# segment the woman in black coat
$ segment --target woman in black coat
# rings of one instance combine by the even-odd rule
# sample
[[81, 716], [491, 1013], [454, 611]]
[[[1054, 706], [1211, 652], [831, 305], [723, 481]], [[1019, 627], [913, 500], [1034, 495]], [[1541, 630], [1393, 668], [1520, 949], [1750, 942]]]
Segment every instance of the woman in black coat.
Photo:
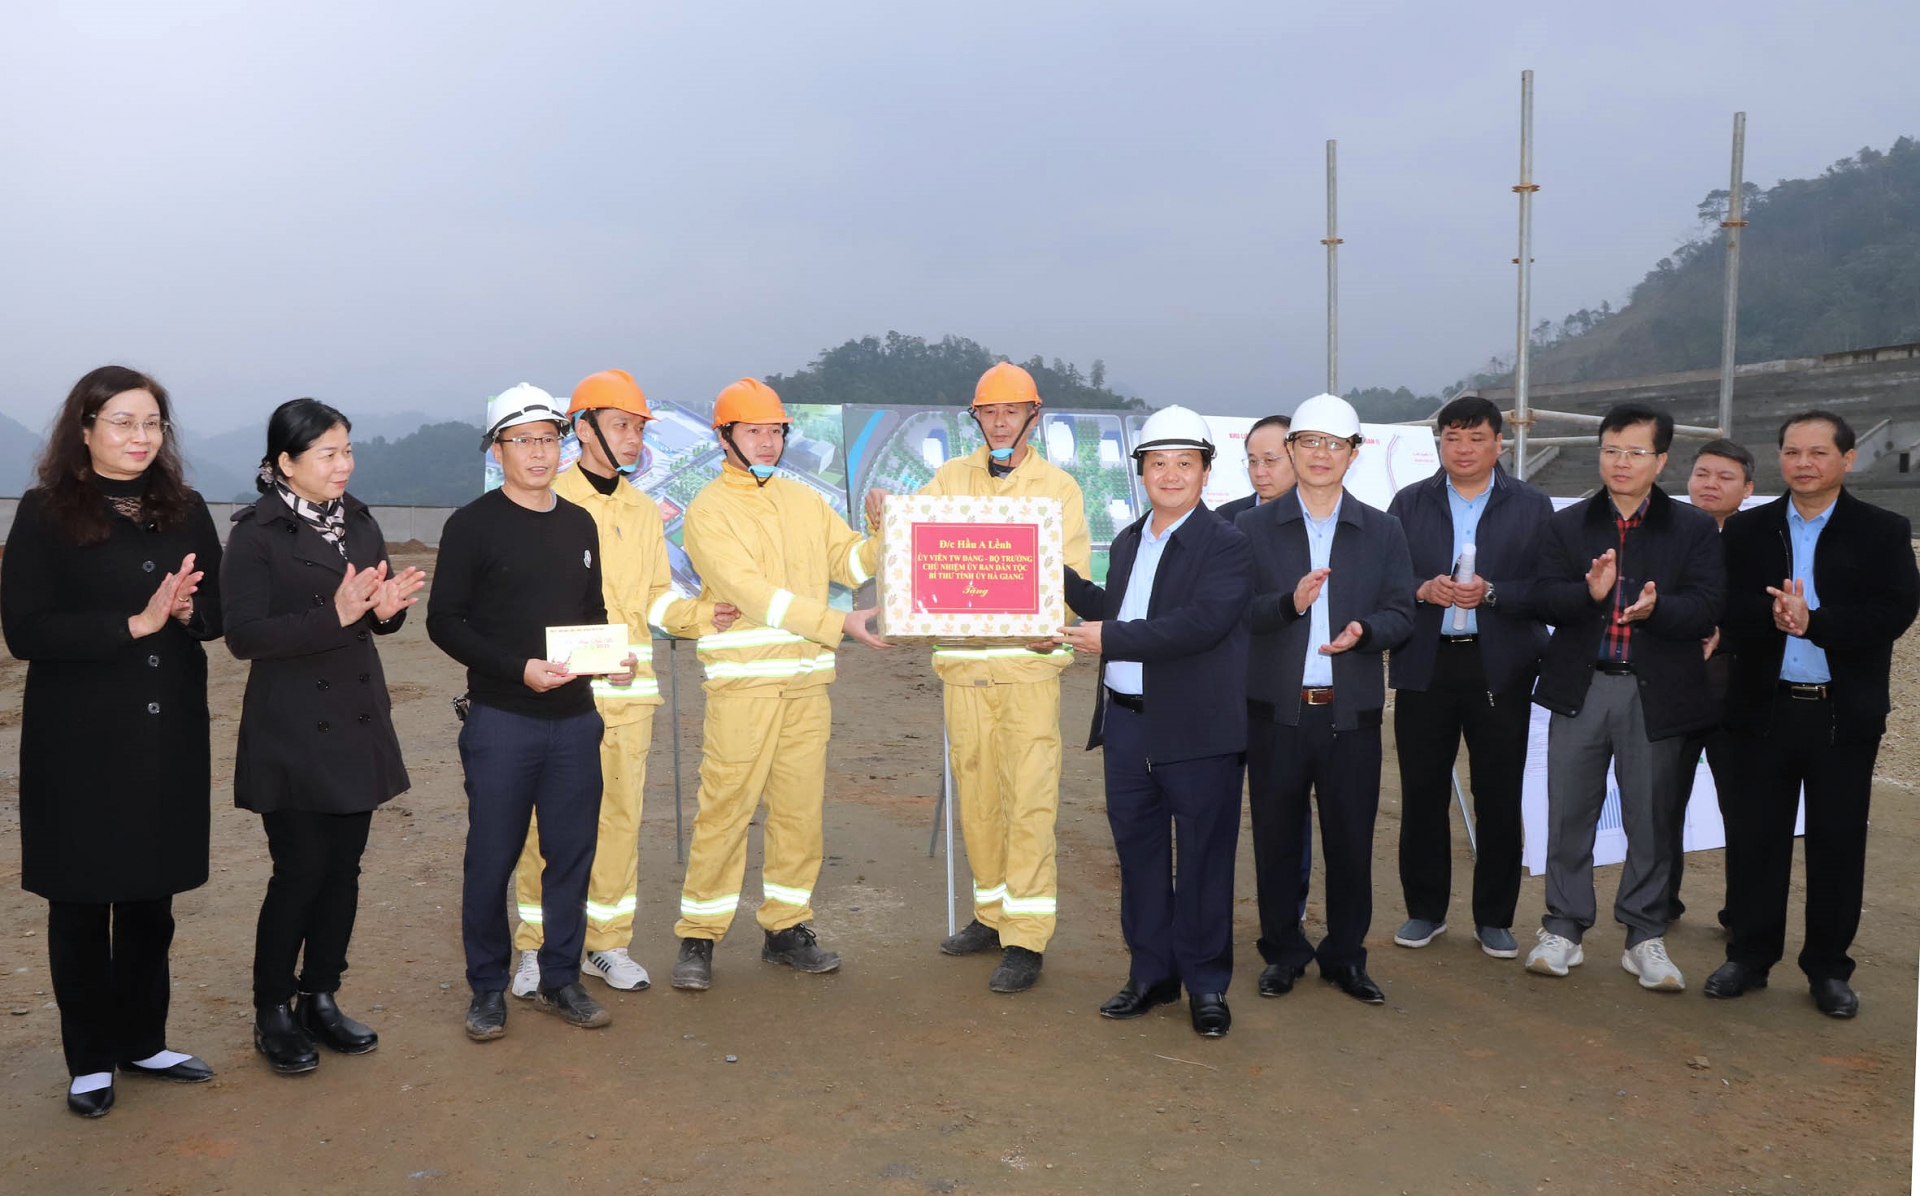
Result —
[[359, 870], [374, 808], [410, 787], [390, 715], [389, 694], [372, 636], [397, 631], [426, 578], [418, 568], [390, 577], [383, 535], [367, 507], [344, 492], [353, 469], [349, 421], [338, 411], [311, 398], [281, 404], [270, 419], [255, 504], [236, 513], [222, 572], [229, 650], [251, 664], [238, 740], [234, 778], [236, 806], [260, 813], [274, 867], [257, 923], [253, 987], [256, 1047], [279, 1074], [297, 1074], [317, 1067], [316, 1041], [345, 1054], [375, 1050], [378, 1036], [335, 1005], [357, 907]]
[[70, 1082], [67, 1104], [81, 1116], [100, 1117], [113, 1106], [115, 1070], [183, 1082], [207, 1081], [214, 1074], [201, 1059], [166, 1049], [173, 894], [197, 888], [208, 878], [210, 762], [206, 656], [200, 642], [221, 635], [220, 544], [204, 502], [184, 483], [165, 389], [134, 370], [109, 365], [86, 374], [68, 395], [37, 463], [37, 485], [22, 496], [0, 566], [0, 621], [10, 653], [27, 662], [20, 750], [22, 887], [49, 900], [48, 952]]

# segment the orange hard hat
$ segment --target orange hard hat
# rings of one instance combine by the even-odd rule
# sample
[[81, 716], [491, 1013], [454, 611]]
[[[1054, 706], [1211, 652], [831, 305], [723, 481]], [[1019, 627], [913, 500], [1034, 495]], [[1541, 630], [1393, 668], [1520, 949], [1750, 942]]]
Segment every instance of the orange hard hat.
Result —
[[743, 378], [722, 389], [715, 401], [712, 416], [712, 427], [719, 428], [735, 423], [762, 424], [786, 424], [791, 422], [776, 392], [763, 382], [752, 378]]
[[1001, 362], [989, 368], [979, 379], [971, 406], [976, 407], [999, 404], [1026, 403], [1040, 404], [1041, 400], [1031, 373], [1021, 367], [1007, 362]]
[[619, 409], [649, 420], [654, 418], [643, 391], [627, 371], [610, 369], [595, 373], [584, 379], [574, 388], [567, 414], [571, 416], [583, 411], [597, 409]]

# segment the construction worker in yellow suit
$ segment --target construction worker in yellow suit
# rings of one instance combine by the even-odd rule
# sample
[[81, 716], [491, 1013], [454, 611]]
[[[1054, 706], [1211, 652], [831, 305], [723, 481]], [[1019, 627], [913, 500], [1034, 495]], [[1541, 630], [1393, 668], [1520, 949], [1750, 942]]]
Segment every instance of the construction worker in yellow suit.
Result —
[[[642, 390], [627, 371], [605, 370], [587, 377], [574, 389], [568, 412], [582, 452], [575, 466], [554, 478], [553, 492], [590, 512], [599, 533], [603, 593], [609, 622], [625, 622], [629, 637], [628, 674], [591, 679], [594, 702], [605, 726], [600, 748], [603, 792], [586, 908], [586, 960], [582, 971], [624, 991], [644, 990], [651, 983], [646, 969], [629, 953], [637, 902], [639, 827], [654, 708], [663, 702], [652, 667], [650, 624], [685, 639], [729, 625], [737, 612], [725, 604], [701, 603], [672, 583], [662, 517], [654, 500], [631, 484], [628, 476], [637, 468], [646, 424], [653, 416]], [[538, 950], [542, 942], [541, 858], [537, 822], [530, 830], [515, 872], [519, 963], [510, 988], [515, 997], [531, 998], [539, 985]]]
[[889, 647], [869, 629], [873, 608], [843, 613], [828, 605], [830, 581], [855, 588], [872, 576], [878, 545], [858, 535], [816, 490], [775, 474], [792, 424], [774, 390], [755, 379], [742, 379], [721, 391], [711, 421], [725, 456], [721, 472], [686, 507], [683, 544], [703, 584], [703, 600], [729, 603], [740, 612], [731, 629], [701, 636], [698, 649], [705, 671], [706, 710], [698, 806], [675, 934], [683, 940], [670, 979], [676, 989], [705, 990], [711, 985], [713, 945], [726, 934], [741, 900], [749, 820], [764, 796], [766, 803], [761, 903], [756, 914], [765, 936], [761, 959], [813, 974], [837, 970], [841, 957], [819, 946], [811, 925], [813, 891], [822, 861], [822, 810], [830, 719], [828, 689], [843, 633], [876, 648]]
[[[932, 663], [942, 682], [949, 757], [973, 883], [974, 919], [940, 944], [942, 952], [958, 956], [1000, 948], [1001, 958], [988, 983], [992, 992], [1021, 992], [1034, 986], [1056, 922], [1055, 828], [1061, 758], [1059, 673], [1073, 660], [1070, 648], [1045, 642], [1030, 648], [935, 646]], [[1064, 562], [1080, 576], [1089, 576], [1090, 546], [1082, 493], [1075, 479], [1036, 452], [1029, 442], [1042, 403], [1032, 376], [1019, 366], [1000, 362], [980, 377], [970, 409], [987, 443], [972, 454], [945, 462], [919, 493], [933, 495], [1044, 497], [1062, 502]], [[884, 491], [871, 490], [865, 499], [869, 530], [878, 527]]]

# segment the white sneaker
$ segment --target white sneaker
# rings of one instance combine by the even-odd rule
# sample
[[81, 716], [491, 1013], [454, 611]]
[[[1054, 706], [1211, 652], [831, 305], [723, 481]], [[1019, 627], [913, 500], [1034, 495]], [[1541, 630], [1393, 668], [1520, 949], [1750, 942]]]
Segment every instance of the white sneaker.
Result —
[[647, 989], [650, 985], [649, 974], [643, 966], [631, 959], [626, 948], [616, 948], [611, 950], [588, 952], [586, 959], [588, 971], [596, 975], [612, 988], [628, 991], [639, 991]]
[[1537, 945], [1529, 952], [1525, 967], [1531, 972], [1559, 977], [1567, 976], [1570, 968], [1581, 965], [1585, 959], [1581, 944], [1542, 929], [1537, 932]]
[[531, 999], [538, 989], [541, 975], [538, 960], [538, 953], [534, 949], [520, 952], [520, 960], [512, 980], [510, 990], [514, 997], [522, 999]]
[[1645, 940], [1624, 952], [1621, 960], [1623, 969], [1639, 978], [1639, 984], [1646, 989], [1667, 992], [1684, 991], [1684, 978], [1667, 954], [1663, 938], [1656, 937]]

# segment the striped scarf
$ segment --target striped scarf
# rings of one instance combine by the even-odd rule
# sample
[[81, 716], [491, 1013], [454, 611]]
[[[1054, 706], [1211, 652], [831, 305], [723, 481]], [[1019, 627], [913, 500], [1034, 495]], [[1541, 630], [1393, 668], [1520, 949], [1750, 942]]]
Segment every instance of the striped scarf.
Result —
[[273, 482], [274, 492], [295, 515], [329, 542], [345, 559], [346, 551], [344, 541], [346, 525], [343, 500], [335, 499], [323, 504], [314, 504], [297, 495], [277, 476]]

